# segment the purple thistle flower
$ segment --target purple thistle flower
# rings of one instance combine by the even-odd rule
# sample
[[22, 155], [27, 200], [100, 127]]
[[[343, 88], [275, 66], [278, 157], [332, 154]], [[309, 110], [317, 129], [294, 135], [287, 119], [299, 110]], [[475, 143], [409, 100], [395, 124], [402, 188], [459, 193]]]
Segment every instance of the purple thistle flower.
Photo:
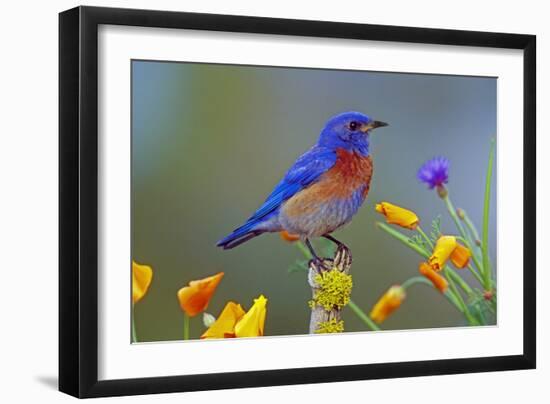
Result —
[[450, 163], [448, 159], [444, 157], [434, 157], [433, 159], [426, 161], [422, 167], [419, 170], [417, 174], [417, 178], [428, 185], [431, 190], [436, 187], [440, 188], [444, 184], [448, 182], [448, 171]]

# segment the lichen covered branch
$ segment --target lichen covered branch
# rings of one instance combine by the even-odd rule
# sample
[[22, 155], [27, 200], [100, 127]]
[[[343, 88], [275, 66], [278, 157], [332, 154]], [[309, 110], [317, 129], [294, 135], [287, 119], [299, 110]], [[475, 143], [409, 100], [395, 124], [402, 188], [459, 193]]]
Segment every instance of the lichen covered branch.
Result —
[[342, 310], [349, 302], [352, 288], [352, 278], [350, 272], [352, 261], [352, 257], [348, 248], [342, 244], [336, 251], [333, 259], [323, 259], [322, 263], [312, 259], [309, 264], [308, 281], [312, 291], [312, 299], [309, 303], [311, 308], [311, 312], [309, 332], [312, 334], [317, 333], [334, 333], [344, 331], [344, 324], [341, 318]]

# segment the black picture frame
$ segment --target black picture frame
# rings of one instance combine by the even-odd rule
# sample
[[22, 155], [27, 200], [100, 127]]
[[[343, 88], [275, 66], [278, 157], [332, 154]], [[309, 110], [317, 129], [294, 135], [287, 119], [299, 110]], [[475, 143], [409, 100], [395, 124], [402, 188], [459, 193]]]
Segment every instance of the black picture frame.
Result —
[[[536, 184], [536, 37], [532, 35], [481, 32], [267, 18], [143, 10], [87, 7], [77, 7], [59, 14], [59, 269], [59, 390], [77, 397], [95, 397], [313, 383], [494, 371], [536, 368]], [[98, 381], [98, 375], [98, 92], [98, 28], [99, 24], [168, 28], [350, 39], [517, 49], [523, 50], [524, 70], [523, 85], [524, 199], [523, 336], [523, 355], [488, 357], [290, 369]]]

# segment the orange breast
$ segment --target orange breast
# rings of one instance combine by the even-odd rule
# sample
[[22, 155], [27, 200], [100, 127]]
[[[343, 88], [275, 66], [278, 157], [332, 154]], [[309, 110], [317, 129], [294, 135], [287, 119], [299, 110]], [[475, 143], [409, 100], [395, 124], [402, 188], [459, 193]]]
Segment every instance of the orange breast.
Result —
[[332, 197], [339, 198], [346, 198], [350, 196], [360, 187], [365, 186], [365, 197], [368, 190], [373, 171], [373, 162], [370, 156], [362, 156], [355, 152], [349, 152], [343, 149], [337, 149], [337, 160], [334, 166], [326, 173], [322, 177], [318, 183], [323, 191], [319, 196], [322, 198], [328, 198]]
[[286, 215], [293, 216], [313, 213], [318, 210], [323, 203], [335, 199], [345, 199], [351, 197], [359, 188], [363, 187], [363, 198], [367, 196], [373, 171], [373, 162], [370, 156], [365, 157], [355, 152], [349, 152], [343, 149], [337, 149], [337, 160], [334, 166], [328, 171], [320, 177], [319, 181], [298, 193], [286, 202], [284, 208]]

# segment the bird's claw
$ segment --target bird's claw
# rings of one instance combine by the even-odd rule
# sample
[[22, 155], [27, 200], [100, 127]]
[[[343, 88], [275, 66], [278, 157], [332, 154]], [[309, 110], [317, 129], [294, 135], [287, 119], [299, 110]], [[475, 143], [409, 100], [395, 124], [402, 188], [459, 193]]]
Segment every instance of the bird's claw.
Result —
[[340, 244], [337, 249], [334, 258], [333, 266], [336, 267], [342, 271], [348, 270], [352, 263], [352, 256], [351, 252], [349, 248], [343, 244]]
[[329, 259], [323, 259], [316, 257], [312, 259], [311, 259], [309, 263], [309, 267], [315, 271], [315, 272], [320, 273], [323, 271], [327, 271], [333, 268], [333, 260]]
[[320, 273], [324, 271], [329, 271], [333, 269], [337, 269], [342, 272], [348, 271], [351, 266], [352, 262], [352, 257], [351, 252], [349, 248], [343, 244], [340, 244], [337, 248], [333, 259], [329, 258], [323, 258], [315, 257], [309, 261], [309, 268], [317, 273]]

